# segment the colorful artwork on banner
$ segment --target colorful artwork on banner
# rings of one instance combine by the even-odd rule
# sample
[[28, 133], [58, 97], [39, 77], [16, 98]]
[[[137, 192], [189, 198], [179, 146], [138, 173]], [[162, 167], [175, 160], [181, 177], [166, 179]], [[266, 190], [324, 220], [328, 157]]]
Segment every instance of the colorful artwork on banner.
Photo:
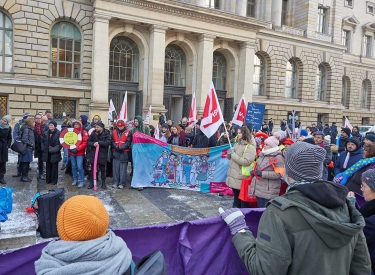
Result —
[[134, 167], [132, 182], [132, 187], [159, 187], [185, 189], [199, 191], [202, 184], [208, 184], [211, 182], [225, 182], [229, 163], [229, 161], [226, 156], [229, 145], [219, 146], [221, 147], [205, 148], [199, 149], [175, 146], [167, 144], [144, 134], [136, 132], [133, 136], [133, 143], [132, 152]]

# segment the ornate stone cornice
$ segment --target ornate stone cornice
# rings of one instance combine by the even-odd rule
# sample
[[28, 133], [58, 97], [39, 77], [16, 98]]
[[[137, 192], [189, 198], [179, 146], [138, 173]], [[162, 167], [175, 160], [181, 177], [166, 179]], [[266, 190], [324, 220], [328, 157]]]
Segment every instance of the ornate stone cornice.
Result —
[[99, 22], [108, 23], [111, 18], [112, 17], [103, 14], [95, 13], [92, 16], [92, 20], [93, 24], [95, 22]]
[[171, 13], [177, 16], [191, 18], [195, 20], [199, 20], [221, 25], [225, 25], [237, 28], [258, 30], [258, 29], [270, 27], [268, 22], [252, 18], [239, 16], [235, 14], [225, 12], [220, 10], [210, 9], [194, 5], [176, 1], [166, 0], [104, 0], [106, 1], [116, 3], [121, 2], [127, 5], [131, 5], [142, 9], [153, 10], [162, 13], [171, 14]]

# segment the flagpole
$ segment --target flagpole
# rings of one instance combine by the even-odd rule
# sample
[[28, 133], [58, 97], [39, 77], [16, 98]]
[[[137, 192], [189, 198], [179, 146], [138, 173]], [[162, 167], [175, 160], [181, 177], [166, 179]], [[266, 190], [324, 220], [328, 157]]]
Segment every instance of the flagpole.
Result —
[[229, 141], [230, 149], [233, 149], [231, 143], [230, 137], [226, 127], [225, 122], [223, 122], [223, 123], [225, 130], [226, 133]]

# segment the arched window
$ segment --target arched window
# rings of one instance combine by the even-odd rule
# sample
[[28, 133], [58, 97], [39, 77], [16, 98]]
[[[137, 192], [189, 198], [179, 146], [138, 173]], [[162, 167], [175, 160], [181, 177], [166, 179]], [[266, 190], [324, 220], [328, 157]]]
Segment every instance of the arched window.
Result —
[[288, 62], [286, 68], [286, 78], [285, 97], [290, 98], [296, 98], [297, 94], [296, 92], [297, 86], [297, 66], [295, 62], [296, 61], [291, 60], [289, 61]]
[[263, 58], [259, 55], [255, 54], [254, 59], [254, 66], [253, 85], [253, 90], [252, 94], [255, 95], [263, 95], [264, 93], [264, 73], [265, 71], [264, 62]]
[[69, 22], [57, 22], [53, 27], [51, 33], [51, 53], [50, 76], [57, 77], [79, 79], [80, 77], [81, 38], [81, 34], [78, 28], [73, 24]]
[[316, 75], [316, 87], [315, 100], [323, 100], [325, 99], [326, 81], [326, 71], [323, 65], [319, 65]]
[[7, 73], [12, 72], [13, 50], [13, 26], [12, 22], [6, 14], [2, 12], [0, 12], [0, 65], [0, 72], [4, 72]]
[[179, 87], [185, 87], [185, 82], [186, 60], [184, 51], [180, 47], [176, 45], [170, 45], [166, 47], [165, 54], [165, 71], [164, 84], [167, 85]]
[[368, 98], [370, 86], [370, 84], [368, 80], [364, 80], [362, 83], [361, 92], [361, 102], [360, 107], [363, 108], [369, 108], [369, 102]]
[[214, 86], [216, 90], [226, 90], [227, 67], [227, 64], [226, 59], [222, 53], [215, 51], [213, 55], [213, 75], [212, 79]]
[[134, 41], [126, 37], [120, 36], [112, 39], [110, 47], [109, 72], [109, 79], [112, 80], [122, 81], [129, 82], [138, 82], [138, 65], [139, 55], [138, 48]]

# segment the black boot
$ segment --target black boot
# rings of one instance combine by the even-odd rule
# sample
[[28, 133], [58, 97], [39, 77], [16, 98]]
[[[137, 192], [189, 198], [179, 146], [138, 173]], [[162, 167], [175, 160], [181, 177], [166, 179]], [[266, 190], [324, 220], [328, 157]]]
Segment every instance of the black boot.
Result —
[[93, 181], [90, 181], [88, 188], [89, 189], [93, 189], [94, 185]]
[[24, 182], [31, 182], [32, 180], [28, 178], [29, 168], [29, 163], [22, 163], [20, 164], [21, 166], [21, 175], [22, 173], [21, 181]]
[[3, 184], [7, 184], [4, 179], [4, 175], [2, 174], [0, 174], [0, 183]]
[[101, 187], [103, 189], [107, 189], [105, 182], [105, 180], [102, 180]]

